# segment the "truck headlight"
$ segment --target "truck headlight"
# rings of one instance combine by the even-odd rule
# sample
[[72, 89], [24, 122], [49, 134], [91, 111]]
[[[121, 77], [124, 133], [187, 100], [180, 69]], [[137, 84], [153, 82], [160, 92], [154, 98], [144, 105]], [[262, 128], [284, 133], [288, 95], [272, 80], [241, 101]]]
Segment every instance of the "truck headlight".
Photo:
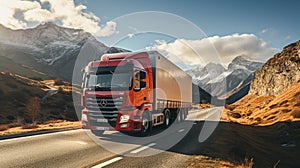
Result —
[[87, 114], [82, 114], [81, 120], [87, 122], [88, 121], [87, 116]]
[[128, 128], [129, 127], [129, 123], [125, 123], [127, 124], [121, 124], [120, 127], [123, 128]]
[[129, 121], [130, 117], [130, 115], [126, 114], [127, 115], [122, 115], [120, 118], [120, 122], [118, 123], [124, 123]]

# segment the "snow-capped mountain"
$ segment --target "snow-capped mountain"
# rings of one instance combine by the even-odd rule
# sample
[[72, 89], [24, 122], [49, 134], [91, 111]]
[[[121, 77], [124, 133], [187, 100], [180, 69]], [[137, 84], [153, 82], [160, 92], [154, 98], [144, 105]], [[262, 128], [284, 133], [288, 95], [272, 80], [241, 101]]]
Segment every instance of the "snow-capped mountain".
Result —
[[[76, 29], [61, 27], [51, 22], [40, 25], [34, 28], [22, 30], [13, 30], [0, 25], [0, 47], [1, 51], [0, 56], [4, 56], [9, 58], [16, 62], [33, 68], [39, 71], [50, 74], [53, 76], [59, 76], [71, 82], [73, 68], [75, 61], [83, 46], [87, 47], [88, 46], [93, 56], [97, 55], [98, 58], [93, 59], [99, 59], [102, 54], [110, 50], [114, 50], [114, 52], [121, 52], [126, 50], [115, 48], [110, 48], [98, 41], [90, 34], [80, 29]], [[87, 61], [82, 64], [84, 64], [91, 60], [89, 59], [90, 55], [91, 54], [87, 53]]]
[[[215, 96], [221, 99], [229, 99], [232, 95], [236, 95], [239, 91], [243, 90], [243, 95], [237, 94], [240, 96], [242, 96], [248, 92], [250, 82], [253, 78], [255, 73], [263, 64], [263, 63], [250, 60], [243, 56], [238, 56], [229, 64], [227, 69], [222, 66], [223, 65], [218, 64], [210, 63], [202, 68], [198, 68], [187, 71], [193, 78], [193, 82], [198, 85], [213, 96]], [[245, 86], [247, 89], [245, 90]]]

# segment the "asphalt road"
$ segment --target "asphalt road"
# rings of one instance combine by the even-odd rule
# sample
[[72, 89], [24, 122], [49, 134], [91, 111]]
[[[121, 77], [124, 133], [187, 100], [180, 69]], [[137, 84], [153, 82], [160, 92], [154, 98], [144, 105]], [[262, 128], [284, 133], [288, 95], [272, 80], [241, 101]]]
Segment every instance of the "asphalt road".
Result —
[[92, 163], [98, 160], [108, 158], [114, 156], [114, 154], [110, 152], [103, 150], [100, 146], [96, 144], [86, 135], [85, 131], [81, 130], [75, 130], [73, 131], [69, 131], [39, 135], [5, 140], [0, 141], [0, 167], [68, 167], [82, 167], [87, 166]]
[[[101, 167], [105, 166], [110, 167], [185, 167], [187, 160], [192, 156], [185, 153], [191, 153], [198, 141], [201, 128], [205, 128], [205, 122], [198, 123], [192, 120], [203, 120], [212, 116], [216, 117], [218, 113], [215, 108], [202, 111], [193, 111], [189, 116], [187, 121], [182, 123], [175, 123], [169, 128], [164, 130], [158, 127], [154, 128], [152, 136], [146, 137], [135, 137], [126, 135], [118, 132], [106, 131], [104, 135], [98, 137], [93, 135], [89, 131], [83, 130], [78, 130], [68, 131], [10, 139], [0, 141], [0, 167], [90, 167]], [[188, 132], [194, 132], [191, 134], [187, 137]]]

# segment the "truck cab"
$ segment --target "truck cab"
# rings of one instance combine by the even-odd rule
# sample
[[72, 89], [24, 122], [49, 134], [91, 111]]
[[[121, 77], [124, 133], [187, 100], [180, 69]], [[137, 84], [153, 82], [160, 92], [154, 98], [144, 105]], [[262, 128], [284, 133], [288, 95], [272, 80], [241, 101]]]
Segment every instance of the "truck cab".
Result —
[[[157, 81], [156, 76], [160, 76], [155, 65], [158, 57], [154, 57], [157, 52], [140, 52], [136, 53], [128, 52], [129, 53], [106, 54], [101, 57], [101, 60], [90, 62], [84, 70], [83, 81], [83, 87], [81, 103], [83, 107], [82, 114], [82, 128], [90, 129], [95, 133], [101, 133], [106, 130], [115, 130], [125, 132], [139, 132], [144, 134], [148, 134], [153, 126], [164, 124], [167, 126], [170, 124], [171, 116], [177, 117], [178, 109], [182, 109], [187, 105], [179, 100], [160, 99], [156, 96], [160, 95], [156, 93], [155, 88]], [[160, 103], [168, 105], [158, 109]]]
[[[147, 55], [143, 59], [143, 54], [139, 55], [139, 61], [134, 59], [134, 54], [130, 53], [124, 54], [115, 54], [103, 55], [101, 60], [90, 62], [88, 66], [85, 68], [84, 77], [84, 82], [82, 98], [82, 105], [84, 108], [82, 111], [82, 124], [84, 128], [88, 128], [94, 130], [107, 130], [130, 131], [141, 131], [141, 112], [147, 104], [151, 104], [152, 100], [150, 93], [152, 89], [150, 81], [151, 68], [146, 67], [148, 59]], [[143, 60], [144, 65], [141, 64], [141, 60]]]

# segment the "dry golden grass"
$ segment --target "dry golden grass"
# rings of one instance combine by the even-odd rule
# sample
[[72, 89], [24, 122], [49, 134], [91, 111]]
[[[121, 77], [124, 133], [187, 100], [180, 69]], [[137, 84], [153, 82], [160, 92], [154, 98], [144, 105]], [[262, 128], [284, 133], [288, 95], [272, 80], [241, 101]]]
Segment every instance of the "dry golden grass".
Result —
[[207, 156], [199, 155], [200, 156], [195, 156], [189, 161], [188, 162], [187, 168], [205, 168], [209, 167], [218, 168], [252, 168], [254, 164], [253, 159], [245, 159], [245, 162], [243, 163], [234, 163], [217, 158], [212, 158]]
[[211, 104], [199, 104], [198, 107], [198, 109], [204, 109], [212, 107], [211, 106]]
[[247, 95], [243, 98], [235, 103], [230, 105], [226, 105], [222, 115], [222, 121], [231, 121], [249, 125], [262, 125], [260, 126], [270, 125], [282, 121], [300, 121], [300, 114], [299, 109], [300, 101], [300, 82], [299, 82], [279, 95], [275, 97], [276, 96], [267, 96]]
[[15, 127], [6, 129], [7, 130], [0, 131], [0, 136], [4, 135], [13, 134], [18, 134], [30, 132], [46, 130], [60, 129], [67, 128], [72, 128], [76, 129], [77, 128], [81, 128], [81, 125], [79, 121], [74, 122], [59, 120], [54, 120], [52, 121], [48, 121], [47, 123], [43, 124], [39, 124], [38, 123], [37, 128], [32, 127], [29, 125], [24, 127], [22, 126]]
[[26, 124], [28, 125], [24, 125], [20, 128], [25, 129], [36, 129], [40, 127], [38, 125], [30, 124]]

